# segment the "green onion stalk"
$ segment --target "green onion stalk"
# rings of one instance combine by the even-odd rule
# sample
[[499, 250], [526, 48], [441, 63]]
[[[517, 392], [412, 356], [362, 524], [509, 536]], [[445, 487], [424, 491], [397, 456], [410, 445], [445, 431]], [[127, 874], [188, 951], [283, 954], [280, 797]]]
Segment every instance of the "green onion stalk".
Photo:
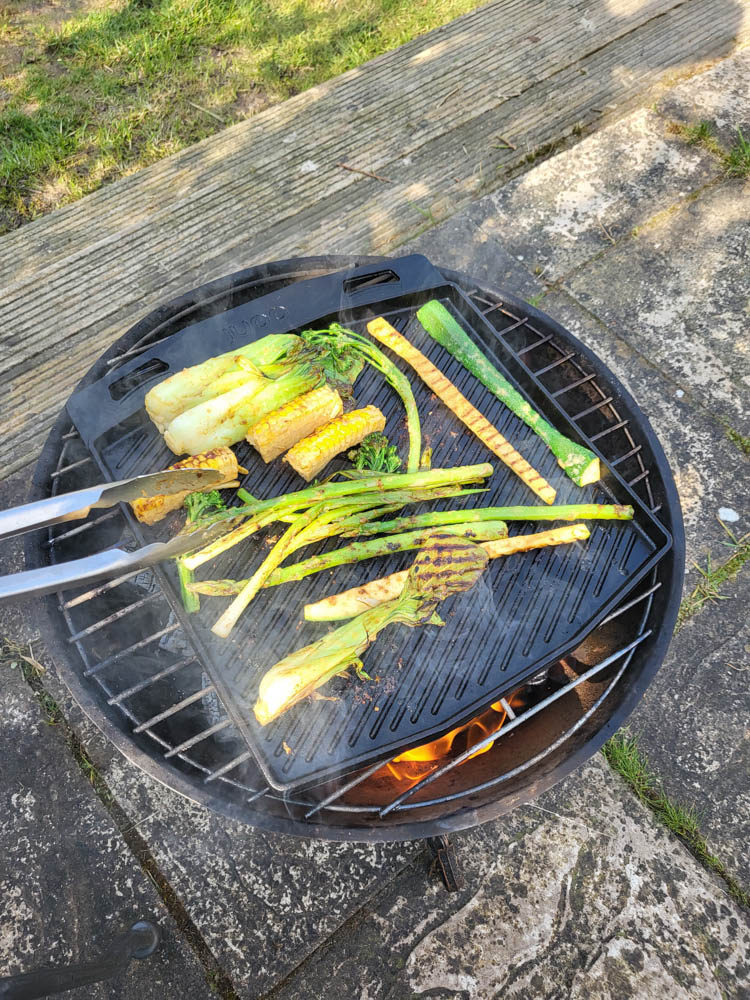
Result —
[[289, 552], [294, 539], [323, 511], [320, 502], [298, 518], [286, 530], [280, 539], [273, 547], [251, 578], [247, 580], [233, 601], [213, 626], [212, 630], [217, 636], [227, 637], [244, 610], [264, 584], [271, 573], [283, 560]]
[[347, 524], [341, 534], [346, 537], [404, 531], [410, 529], [489, 520], [538, 521], [598, 519], [605, 520], [630, 520], [633, 516], [633, 507], [624, 505], [582, 504], [541, 507], [489, 507], [466, 510], [438, 511], [407, 516], [388, 521], [367, 521], [358, 526], [353, 523], [350, 530]]
[[420, 466], [421, 436], [420, 419], [412, 389], [409, 380], [393, 362], [367, 338], [334, 322], [330, 327], [324, 330], [304, 330], [300, 336], [308, 344], [325, 348], [335, 353], [350, 351], [357, 355], [380, 372], [400, 396], [406, 411], [407, 428], [409, 435], [409, 449], [407, 461], [407, 473], [416, 473]]
[[312, 694], [332, 677], [354, 668], [360, 678], [369, 679], [360, 657], [387, 625], [399, 623], [414, 627], [430, 623], [442, 624], [435, 613], [438, 602], [451, 594], [469, 589], [480, 576], [487, 564], [487, 554], [480, 547], [465, 541], [449, 538], [437, 538], [417, 556], [411, 568], [402, 592], [398, 598], [368, 610], [315, 642], [287, 656], [268, 670], [261, 680], [253, 711], [259, 723], [265, 726], [302, 699]]
[[417, 311], [417, 318], [427, 333], [450, 353], [491, 392], [540, 437], [556, 457], [560, 466], [572, 481], [581, 487], [596, 482], [600, 477], [600, 465], [598, 457], [587, 448], [567, 438], [548, 423], [523, 397], [515, 388], [490, 362], [448, 310], [439, 301], [433, 300], [428, 302]]

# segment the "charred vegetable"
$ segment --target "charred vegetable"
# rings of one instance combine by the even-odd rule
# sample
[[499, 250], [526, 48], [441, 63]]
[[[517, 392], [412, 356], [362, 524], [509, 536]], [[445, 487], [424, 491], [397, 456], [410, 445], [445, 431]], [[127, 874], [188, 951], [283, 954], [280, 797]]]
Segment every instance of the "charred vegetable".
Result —
[[275, 380], [256, 376], [234, 389], [191, 408], [172, 420], [164, 432], [165, 443], [176, 454], [198, 451], [211, 447], [232, 445], [242, 440], [254, 425], [268, 414], [320, 384], [322, 377], [319, 367], [311, 362], [307, 362]]
[[[398, 597], [403, 589], [408, 574], [405, 570], [328, 597], [304, 606], [304, 619], [310, 621], [332, 621], [346, 619]], [[480, 543], [490, 559], [527, 551], [537, 548], [570, 543], [588, 538], [589, 530], [584, 524], [575, 524], [528, 535], [521, 535]]]
[[343, 346], [337, 348], [311, 345], [295, 336], [293, 345], [280, 360], [260, 368], [239, 355], [236, 360], [244, 375], [237, 385], [226, 391], [210, 395], [173, 418], [164, 431], [165, 442], [175, 453], [194, 452], [238, 442], [264, 417], [310, 390], [327, 383], [348, 391], [365, 363], [356, 353]]
[[226, 509], [226, 505], [223, 500], [218, 490], [214, 489], [209, 492], [194, 492], [190, 494], [185, 498], [184, 505], [188, 513], [188, 521], [194, 521], [201, 517], [206, 516], [209, 512], [213, 512]]
[[516, 521], [544, 521], [590, 519], [603, 520], [630, 520], [633, 516], [633, 506], [601, 504], [580, 504], [545, 507], [531, 507], [521, 506], [476, 508], [469, 510], [438, 511], [412, 515], [388, 521], [371, 521], [352, 531], [345, 530], [342, 534], [359, 535], [379, 534], [411, 529], [489, 520]]
[[308, 344], [326, 349], [336, 355], [342, 352], [352, 352], [357, 356], [380, 372], [399, 395], [405, 407], [409, 440], [409, 450], [407, 462], [407, 472], [414, 473], [420, 469], [421, 432], [419, 415], [411, 386], [407, 377], [370, 341], [365, 337], [336, 323], [324, 330], [304, 330], [300, 336]]
[[587, 448], [568, 439], [554, 428], [530, 405], [501, 373], [492, 365], [446, 308], [439, 302], [434, 300], [427, 303], [417, 311], [417, 317], [428, 334], [446, 349], [491, 392], [536, 433], [554, 454], [565, 473], [580, 487], [596, 482], [600, 477], [599, 459]]
[[145, 407], [151, 419], [162, 433], [177, 416], [201, 403], [263, 377], [262, 368], [276, 363], [299, 344], [299, 337], [290, 333], [267, 336], [243, 347], [209, 359], [202, 363], [182, 370], [159, 383], [146, 394]]
[[291, 654], [272, 667], [262, 678], [253, 712], [261, 725], [266, 725], [296, 703], [311, 694], [333, 677], [353, 667], [359, 676], [365, 677], [361, 656], [385, 626], [398, 622], [411, 626], [423, 625], [432, 621], [438, 603], [451, 594], [469, 589], [483, 572], [487, 562], [487, 555], [479, 546], [452, 538], [436, 538], [415, 559], [401, 594], [396, 599], [371, 609], [312, 644]]
[[[506, 538], [508, 529], [504, 522], [488, 521], [487, 522], [452, 525], [428, 530], [408, 532], [356, 543], [282, 567], [278, 565], [293, 549], [286, 546], [286, 539], [276, 544], [284, 547], [283, 554], [271, 571], [266, 572], [270, 561], [264, 561], [263, 580], [258, 585], [258, 574], [249, 580], [233, 580], [199, 581], [191, 584], [191, 590], [195, 593], [211, 596], [229, 596], [237, 594], [236, 602], [229, 606], [233, 609], [232, 627], [247, 604], [246, 595], [250, 592], [251, 598], [262, 588], [300, 580], [307, 576], [342, 565], [411, 550], [420, 549], [430, 545], [437, 536], [453, 536], [474, 542]], [[222, 616], [221, 630], [214, 627], [215, 633], [223, 636], [229, 633], [223, 629], [227, 620]]]
[[294, 445], [285, 455], [284, 460], [300, 475], [308, 482], [317, 476], [320, 471], [339, 453], [359, 443], [374, 431], [382, 431], [385, 425], [385, 417], [377, 407], [371, 405], [340, 415]]
[[355, 469], [389, 473], [398, 471], [401, 465], [401, 461], [394, 446], [390, 445], [387, 436], [380, 432], [374, 432], [365, 437], [359, 447], [348, 454], [349, 458], [353, 463]]
[[367, 323], [368, 332], [413, 367], [419, 376], [439, 399], [496, 455], [546, 503], [553, 503], [556, 491], [544, 479], [497, 430], [429, 360], [383, 318], [378, 318]]
[[[221, 471], [225, 478], [218, 486], [239, 486], [237, 479], [239, 467], [234, 453], [228, 447], [221, 447], [199, 454], [195, 454], [169, 466], [170, 470], [186, 468], [209, 468]], [[189, 496], [202, 496], [202, 493], [191, 494], [190, 490], [166, 495], [135, 499], [131, 504], [134, 514], [139, 521], [150, 525], [159, 521], [172, 511], [180, 508]]]
[[[184, 505], [187, 511], [187, 523], [193, 522], [206, 515], [210, 511], [225, 510], [226, 506], [218, 490], [213, 490], [206, 492], [194, 492], [185, 497]], [[182, 599], [185, 610], [189, 613], [197, 612], [200, 608], [199, 598], [195, 592], [191, 591], [190, 586], [194, 580], [194, 574], [184, 563], [182, 557], [178, 557], [176, 561]]]
[[342, 414], [343, 406], [340, 395], [336, 390], [324, 385], [312, 390], [270, 413], [259, 421], [247, 434], [247, 440], [260, 454], [264, 462], [268, 463], [330, 421]]
[[[398, 494], [400, 505], [408, 503], [459, 495], [463, 492], [460, 487], [481, 482], [493, 473], [493, 467], [487, 463], [444, 469], [433, 469], [413, 474], [405, 473], [382, 475], [372, 474], [352, 480], [322, 484], [270, 499], [254, 501], [219, 514], [208, 520], [228, 520], [232, 529], [225, 535], [201, 549], [183, 557], [187, 565], [194, 569], [271, 523], [284, 520], [297, 515], [320, 501], [326, 501], [326, 509], [332, 509], [337, 503], [358, 504], [371, 508], [392, 503], [390, 498]], [[234, 522], [245, 521], [234, 528]]]

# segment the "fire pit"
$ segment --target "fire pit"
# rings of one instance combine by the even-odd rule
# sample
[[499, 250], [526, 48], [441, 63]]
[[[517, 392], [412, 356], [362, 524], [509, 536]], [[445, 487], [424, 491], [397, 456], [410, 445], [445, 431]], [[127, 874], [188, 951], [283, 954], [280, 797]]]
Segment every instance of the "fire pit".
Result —
[[[627, 717], [651, 680], [667, 650], [678, 608], [685, 565], [681, 515], [672, 477], [660, 445], [636, 404], [597, 358], [550, 318], [514, 297], [482, 286], [464, 275], [443, 270], [444, 278], [458, 285], [491, 324], [513, 360], [531, 372], [673, 537], [672, 548], [584, 639], [574, 653], [546, 666], [503, 698], [484, 705], [473, 720], [405, 751], [392, 753], [352, 773], [285, 790], [270, 783], [208, 675], [201, 652], [175, 613], [159, 569], [137, 571], [77, 594], [68, 592], [42, 600], [41, 629], [63, 677], [81, 706], [125, 755], [154, 777], [205, 806], [264, 829], [320, 838], [385, 841], [441, 835], [486, 821], [539, 794], [589, 757]], [[310, 277], [375, 261], [340, 257], [296, 259], [248, 269], [202, 287], [148, 315], [96, 363], [84, 381], [91, 384], [187, 326]], [[92, 454], [64, 412], [52, 430], [36, 470], [32, 499], [80, 488], [102, 478]], [[122, 543], [132, 528], [124, 513], [116, 508], [73, 527], [27, 536], [26, 551], [28, 566], [40, 567]]]

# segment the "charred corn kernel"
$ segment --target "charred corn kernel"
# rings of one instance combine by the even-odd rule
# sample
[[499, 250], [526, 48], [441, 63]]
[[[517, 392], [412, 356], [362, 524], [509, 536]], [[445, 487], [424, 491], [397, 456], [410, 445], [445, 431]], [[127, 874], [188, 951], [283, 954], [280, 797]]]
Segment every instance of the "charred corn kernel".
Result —
[[275, 410], [259, 421], [247, 434], [247, 440], [260, 454], [264, 462], [268, 463], [325, 424], [342, 414], [344, 408], [339, 393], [325, 385], [310, 391]]
[[[234, 453], [227, 447], [220, 447], [203, 453], [191, 456], [169, 466], [170, 470], [186, 468], [204, 468], [215, 469], [223, 473], [224, 479], [218, 484], [212, 483], [204, 488], [210, 490], [223, 486], [235, 485], [239, 467]], [[171, 494], [133, 500], [131, 505], [137, 519], [143, 523], [152, 524], [162, 519], [169, 513], [181, 507], [191, 490]]]
[[385, 417], [377, 407], [370, 405], [341, 415], [321, 427], [312, 434], [300, 441], [285, 455], [284, 459], [308, 482], [316, 476], [335, 455], [358, 444], [370, 433], [383, 430], [385, 426]]

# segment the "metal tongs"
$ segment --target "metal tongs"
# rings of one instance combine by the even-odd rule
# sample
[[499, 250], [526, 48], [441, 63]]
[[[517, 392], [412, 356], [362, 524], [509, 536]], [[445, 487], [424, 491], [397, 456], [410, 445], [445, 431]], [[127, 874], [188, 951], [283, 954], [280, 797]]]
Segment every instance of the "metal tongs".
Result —
[[[118, 503], [187, 491], [192, 492], [216, 485], [224, 478], [218, 470], [185, 468], [160, 472], [82, 489], [0, 512], [0, 540], [34, 529], [85, 518], [92, 509], [112, 507]], [[157, 563], [200, 547], [222, 532], [222, 526], [213, 526], [178, 535], [166, 542], [155, 542], [130, 552], [115, 548], [70, 561], [0, 577], [0, 601], [21, 597], [50, 593]]]

